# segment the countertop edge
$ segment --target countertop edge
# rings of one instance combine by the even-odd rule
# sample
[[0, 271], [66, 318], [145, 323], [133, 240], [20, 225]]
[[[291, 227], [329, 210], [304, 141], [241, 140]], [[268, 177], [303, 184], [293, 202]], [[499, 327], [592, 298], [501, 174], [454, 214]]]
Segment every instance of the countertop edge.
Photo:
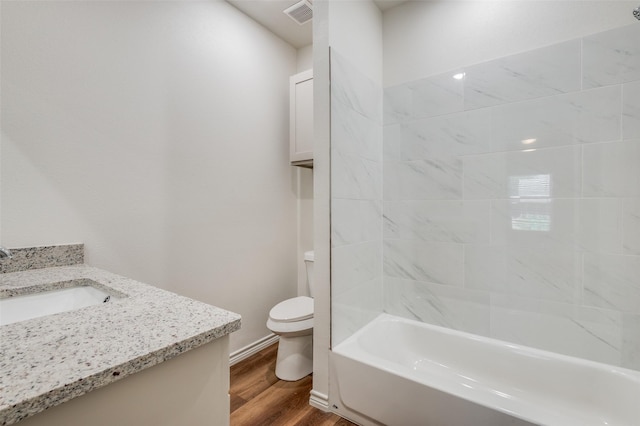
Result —
[[237, 319], [218, 327], [141, 356], [81, 379], [19, 403], [0, 411], [0, 417], [5, 417], [2, 426], [8, 426], [87, 393], [93, 390], [98, 389], [168, 360], [220, 338], [240, 329], [241, 320], [239, 316]]
[[[69, 280], [88, 279], [125, 295], [111, 304], [80, 308], [0, 326], [0, 367], [0, 425], [11, 425], [94, 390], [98, 389], [209, 343], [240, 329], [242, 320], [239, 314], [85, 264], [77, 264], [0, 274], [0, 288], [13, 292], [27, 287], [42, 286], [43, 290]], [[113, 350], [123, 344], [127, 345], [125, 351]], [[10, 339], [17, 339], [13, 345]]]

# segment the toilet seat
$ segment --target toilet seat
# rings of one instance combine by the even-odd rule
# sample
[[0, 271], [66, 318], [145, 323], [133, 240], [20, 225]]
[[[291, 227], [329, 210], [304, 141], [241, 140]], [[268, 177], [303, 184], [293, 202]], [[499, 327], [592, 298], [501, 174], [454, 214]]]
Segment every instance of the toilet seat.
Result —
[[279, 303], [270, 310], [269, 319], [275, 322], [284, 323], [298, 322], [314, 318], [313, 317], [314, 307], [313, 299], [305, 296], [301, 296], [289, 299], [288, 299]]
[[308, 335], [312, 333], [313, 326], [314, 322], [313, 317], [313, 311], [314, 307], [312, 298], [304, 296], [299, 296], [279, 303], [271, 309], [267, 323], [267, 327], [273, 332], [281, 335], [296, 336]]

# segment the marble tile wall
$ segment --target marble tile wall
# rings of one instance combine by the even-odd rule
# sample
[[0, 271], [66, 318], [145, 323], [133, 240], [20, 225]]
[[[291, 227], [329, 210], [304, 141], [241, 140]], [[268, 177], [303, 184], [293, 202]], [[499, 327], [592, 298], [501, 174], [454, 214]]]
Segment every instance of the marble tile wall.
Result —
[[[384, 89], [383, 129], [383, 211], [382, 250], [384, 310], [393, 314], [539, 348], [640, 370], [640, 42], [640, 25], [636, 24], [479, 64]], [[377, 190], [364, 187], [359, 192], [372, 197], [355, 205], [334, 205], [334, 221], [350, 215], [350, 219], [336, 226], [335, 244], [357, 241], [374, 229]], [[377, 166], [376, 173], [370, 184], [376, 186], [379, 179]], [[372, 247], [368, 259], [379, 256]], [[373, 151], [364, 150], [362, 162]], [[349, 196], [359, 191], [343, 188]]]
[[382, 109], [382, 87], [372, 81], [361, 72], [346, 58], [332, 48], [331, 53], [331, 254], [332, 345], [336, 345], [383, 311], [382, 270]]

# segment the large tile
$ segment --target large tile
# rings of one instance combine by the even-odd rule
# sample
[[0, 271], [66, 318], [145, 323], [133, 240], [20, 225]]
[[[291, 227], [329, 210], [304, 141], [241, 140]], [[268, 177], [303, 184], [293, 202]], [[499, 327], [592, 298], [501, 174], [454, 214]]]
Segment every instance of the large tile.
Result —
[[499, 245], [542, 246], [553, 244], [559, 244], [573, 248], [576, 244], [576, 231], [571, 225], [576, 222], [579, 214], [577, 206], [579, 200], [563, 199], [553, 199], [549, 197], [542, 197], [538, 198], [520, 198], [508, 200], [492, 200], [491, 222], [492, 242]]
[[420, 160], [443, 156], [457, 156], [490, 152], [491, 138], [491, 110], [483, 109], [414, 121], [403, 126], [402, 136], [401, 155], [404, 160]]
[[494, 244], [501, 245], [536, 247], [558, 246], [569, 250], [588, 251], [620, 254], [622, 247], [621, 201], [617, 199], [564, 199], [542, 198], [525, 198], [508, 200], [494, 200], [492, 204], [491, 227], [492, 232], [491, 240]]
[[382, 277], [378, 277], [370, 281], [364, 282], [354, 286], [346, 291], [338, 293], [332, 293], [331, 315], [332, 319], [331, 323], [332, 331], [331, 335], [332, 339], [332, 344], [336, 345], [343, 341], [383, 312], [383, 300]]
[[580, 89], [580, 40], [574, 40], [502, 58], [465, 68], [464, 88], [465, 109], [471, 109], [576, 91]]
[[407, 122], [412, 119], [413, 114], [412, 107], [412, 89], [406, 84], [403, 84], [395, 86], [389, 87], [383, 90], [383, 109], [384, 125], [390, 125]]
[[623, 135], [624, 139], [640, 138], [640, 81], [625, 84], [623, 88]]
[[391, 314], [457, 330], [488, 336], [489, 332], [489, 311], [490, 299], [488, 293], [473, 291], [450, 286], [446, 286], [424, 282], [384, 277], [384, 311]]
[[620, 366], [622, 339], [621, 333], [622, 319], [619, 313], [603, 310], [577, 307], [569, 304], [547, 302], [515, 297], [493, 295], [491, 299], [491, 336], [503, 340], [563, 354]]
[[624, 314], [623, 319], [622, 335], [621, 362], [622, 367], [628, 368], [640, 371], [640, 333], [638, 332], [640, 329], [640, 315]]
[[414, 119], [436, 116], [464, 110], [463, 93], [464, 83], [461, 77], [465, 74], [462, 70], [433, 76], [390, 87], [384, 89], [384, 124], [404, 123]]
[[380, 201], [368, 200], [333, 199], [331, 203], [331, 242], [334, 247], [343, 245], [352, 244], [369, 241], [382, 241], [382, 207]]
[[635, 23], [630, 25], [589, 36], [583, 38], [583, 88], [589, 88], [626, 82], [640, 79], [640, 39], [640, 25]]
[[383, 130], [383, 160], [401, 160], [402, 129], [401, 125], [392, 125], [390, 126], [385, 126]]
[[492, 150], [497, 151], [507, 151], [570, 145], [578, 143], [620, 140], [620, 127], [621, 91], [619, 86], [603, 88], [549, 97], [513, 104], [499, 106], [492, 109], [493, 113], [492, 123], [493, 131]]
[[462, 199], [462, 163], [460, 159], [452, 156], [416, 161], [384, 161], [384, 200], [415, 200], [438, 199]]
[[332, 294], [339, 294], [344, 293], [363, 283], [372, 281], [382, 276], [382, 251], [381, 242], [367, 242], [358, 244], [339, 246], [332, 248], [331, 257]]
[[583, 197], [640, 197], [640, 149], [640, 139], [632, 139], [627, 141], [587, 145], [584, 146]]
[[550, 247], [535, 248], [507, 246], [465, 245], [465, 288], [537, 299], [566, 302], [570, 303], [579, 301], [581, 286], [581, 258], [580, 254], [562, 247]]
[[490, 214], [490, 204], [489, 200], [473, 201], [449, 200], [438, 200], [434, 201], [408, 201], [384, 202], [384, 238], [389, 238], [409, 240], [420, 240], [434, 242], [473, 243], [488, 243], [490, 236], [489, 230]]
[[331, 49], [331, 92], [332, 102], [340, 102], [376, 122], [382, 125], [382, 109], [383, 101], [382, 88], [357, 69], [351, 62], [333, 49]]
[[558, 148], [538, 150], [500, 153], [463, 157], [464, 187], [464, 198], [469, 199], [542, 197], [561, 197], [570, 198], [579, 197], [581, 193], [581, 152], [580, 147], [564, 147]]
[[382, 195], [382, 163], [362, 158], [354, 154], [344, 153], [336, 149], [331, 152], [331, 190], [332, 198], [360, 199], [377, 200], [381, 199]]
[[631, 313], [640, 314], [640, 256], [601, 255], [586, 253], [584, 259], [584, 304], [591, 306], [617, 310]]
[[417, 241], [393, 240], [384, 240], [384, 276], [395, 277], [446, 285], [463, 286], [463, 246], [460, 244], [436, 243]]
[[412, 92], [412, 112], [414, 118], [430, 117], [464, 110], [464, 83], [463, 76], [465, 75], [462, 69], [447, 73], [433, 76], [412, 82], [408, 84]]
[[382, 128], [379, 123], [367, 118], [356, 111], [339, 102], [332, 102], [331, 107], [331, 140], [332, 150], [339, 150], [344, 153], [352, 154], [362, 158], [374, 161], [381, 161], [382, 157]]
[[[596, 253], [618, 254], [622, 253], [623, 239], [626, 233], [624, 230], [621, 212], [623, 208], [622, 200], [614, 198], [609, 199], [580, 199], [580, 206], [579, 235], [580, 247], [585, 250]], [[564, 226], [571, 227], [570, 223]]]
[[623, 200], [623, 211], [622, 220], [624, 233], [623, 234], [623, 250], [624, 254], [635, 255], [640, 255], [640, 198], [632, 198]]

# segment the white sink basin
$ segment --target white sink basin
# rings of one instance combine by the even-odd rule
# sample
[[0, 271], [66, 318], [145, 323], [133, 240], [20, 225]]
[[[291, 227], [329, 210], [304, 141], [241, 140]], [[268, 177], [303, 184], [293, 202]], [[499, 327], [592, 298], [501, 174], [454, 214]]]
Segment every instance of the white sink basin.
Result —
[[84, 307], [106, 303], [122, 297], [113, 293], [95, 287], [91, 284], [101, 285], [86, 279], [82, 279], [64, 283], [66, 288], [46, 291], [35, 292], [28, 294], [10, 297], [0, 298], [0, 326], [43, 316], [80, 309]]

